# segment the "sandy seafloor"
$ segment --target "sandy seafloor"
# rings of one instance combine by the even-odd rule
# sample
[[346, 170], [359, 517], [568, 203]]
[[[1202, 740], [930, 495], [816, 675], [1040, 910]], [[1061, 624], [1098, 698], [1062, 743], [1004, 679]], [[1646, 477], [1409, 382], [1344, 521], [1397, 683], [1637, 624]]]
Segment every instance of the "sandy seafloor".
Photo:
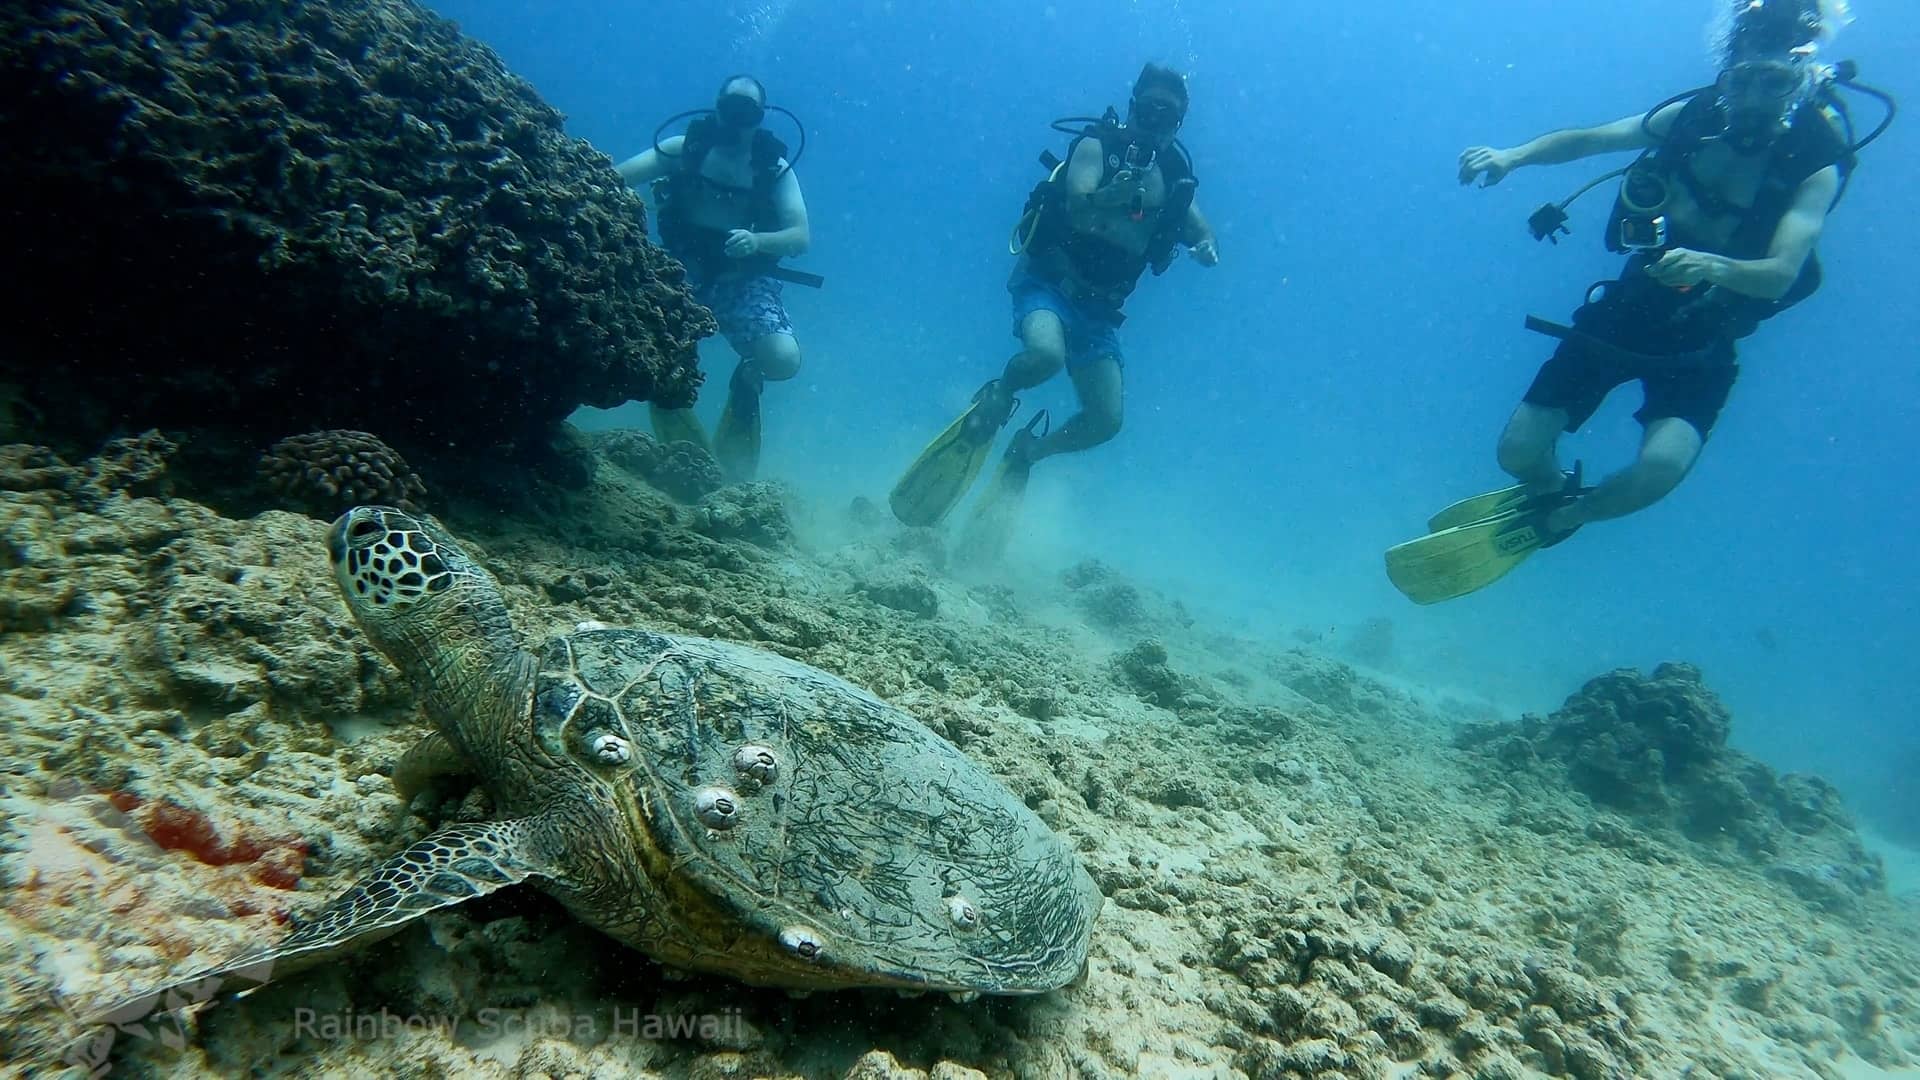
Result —
[[[1600, 810], [1549, 776], [1511, 772], [1452, 741], [1479, 710], [1406, 693], [1298, 642], [1246, 641], [1205, 625], [1170, 598], [1092, 567], [985, 585], [948, 571], [937, 535], [900, 529], [874, 507], [788, 508], [795, 535], [780, 539], [778, 488], [729, 489], [689, 509], [604, 461], [590, 491], [542, 495], [512, 520], [484, 507], [432, 505], [503, 581], [523, 634], [535, 638], [588, 618], [748, 641], [817, 664], [908, 708], [999, 776], [1076, 846], [1106, 897], [1085, 983], [1040, 998], [955, 1001], [877, 993], [790, 995], [667, 971], [581, 927], [540, 894], [519, 889], [433, 917], [355, 956], [192, 1013], [168, 1041], [117, 1035], [115, 1075], [848, 1077], [1920, 1077], [1920, 899], [1882, 893], [1843, 911], [1814, 906], [1754, 868], [1705, 857], [1686, 840]], [[423, 730], [405, 686], [353, 627], [326, 570], [321, 520], [275, 511], [236, 521], [190, 500], [130, 494], [96, 473], [81, 488], [41, 485], [16, 467], [0, 497], [0, 870], [0, 930], [10, 961], [0, 1005], [0, 1059], [16, 1074], [58, 1075], [77, 1012], [232, 954], [314, 908], [432, 823], [400, 806], [387, 773]], [[351, 1016], [423, 1020], [366, 1034], [325, 1030]], [[703, 1031], [640, 1030], [648, 1017], [707, 1018]], [[163, 805], [170, 851], [146, 836]]]

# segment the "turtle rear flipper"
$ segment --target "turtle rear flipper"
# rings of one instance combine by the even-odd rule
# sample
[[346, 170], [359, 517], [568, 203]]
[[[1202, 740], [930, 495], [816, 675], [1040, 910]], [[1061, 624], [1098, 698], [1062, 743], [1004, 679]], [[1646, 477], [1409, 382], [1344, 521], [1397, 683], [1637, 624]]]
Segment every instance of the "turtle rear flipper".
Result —
[[428, 734], [401, 757], [392, 770], [391, 782], [403, 805], [402, 816], [415, 797], [438, 781], [460, 777], [475, 777], [477, 771], [463, 753], [441, 732], [435, 731]]
[[440, 830], [396, 854], [277, 943], [130, 998], [92, 1016], [92, 1023], [122, 1026], [207, 1001], [222, 993], [243, 992], [386, 937], [421, 915], [482, 896], [534, 876], [553, 876], [538, 839], [544, 833], [533, 818], [503, 821], [459, 823]]

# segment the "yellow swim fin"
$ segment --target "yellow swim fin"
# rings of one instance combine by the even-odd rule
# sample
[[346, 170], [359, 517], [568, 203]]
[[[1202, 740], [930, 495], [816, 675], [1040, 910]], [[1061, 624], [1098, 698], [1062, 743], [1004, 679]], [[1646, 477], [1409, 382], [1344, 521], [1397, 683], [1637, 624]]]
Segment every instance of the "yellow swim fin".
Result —
[[955, 547], [955, 559], [958, 564], [977, 567], [997, 562], [1002, 558], [1017, 522], [1032, 466], [1031, 448], [1049, 429], [1049, 413], [1042, 409], [1012, 439], [992, 480], [976, 505]]
[[1507, 574], [1538, 549], [1557, 543], [1571, 533], [1551, 533], [1545, 526], [1545, 511], [1522, 509], [1434, 532], [1388, 549], [1385, 555], [1386, 570], [1392, 583], [1413, 602], [1424, 605], [1456, 598], [1486, 587]]
[[1429, 532], [1437, 532], [1493, 517], [1518, 508], [1528, 498], [1528, 485], [1516, 484], [1511, 486], [1460, 500], [1444, 508], [1429, 519], [1427, 526]]
[[937, 523], [959, 502], [981, 471], [995, 435], [1008, 421], [1019, 403], [1000, 388], [999, 380], [990, 380], [977, 391], [969, 408], [928, 445], [896, 483], [889, 496], [889, 504], [898, 521], [911, 526], [930, 526]]
[[[1460, 500], [1444, 508], [1429, 519], [1427, 526], [1429, 532], [1435, 532], [1489, 518], [1521, 507], [1530, 497], [1528, 484], [1515, 484], [1510, 486]], [[1578, 473], [1564, 473], [1565, 477], [1574, 478]]]
[[704, 451], [712, 452], [704, 430], [692, 408], [674, 409], [665, 408], [653, 403], [649, 403], [649, 415], [655, 438], [663, 443], [690, 442]]

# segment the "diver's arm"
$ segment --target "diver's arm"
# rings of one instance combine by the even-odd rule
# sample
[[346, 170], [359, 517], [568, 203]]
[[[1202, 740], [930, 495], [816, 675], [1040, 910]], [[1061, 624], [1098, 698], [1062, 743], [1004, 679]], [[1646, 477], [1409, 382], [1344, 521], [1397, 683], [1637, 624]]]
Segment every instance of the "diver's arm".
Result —
[[1066, 173], [1066, 188], [1070, 203], [1083, 205], [1098, 187], [1104, 171], [1103, 147], [1097, 138], [1083, 138], [1073, 151]]
[[1549, 132], [1507, 152], [1514, 167], [1562, 164], [1601, 154], [1646, 148], [1654, 143], [1641, 129], [1640, 116], [1636, 115], [1598, 126]]
[[1204, 242], [1215, 240], [1214, 232], [1196, 202], [1189, 205], [1182, 233], [1181, 241], [1191, 247]]
[[1219, 258], [1217, 238], [1197, 203], [1190, 203], [1184, 224], [1181, 239], [1191, 250], [1196, 259], [1206, 266], [1217, 265]]
[[654, 180], [664, 175], [671, 169], [674, 156], [678, 154], [684, 141], [684, 136], [673, 136], [660, 143], [657, 149], [652, 147], [616, 165], [616, 170], [625, 182], [645, 194], [648, 186]]
[[1790, 207], [1777, 226], [1766, 257], [1743, 261], [1716, 254], [1679, 249], [1668, 253], [1647, 272], [1657, 280], [1670, 285], [1712, 284], [1760, 300], [1778, 300], [1791, 289], [1819, 238], [1828, 211], [1838, 191], [1840, 179], [1837, 167], [1829, 166], [1802, 182]]
[[1084, 138], [1075, 146], [1065, 169], [1065, 203], [1069, 221], [1076, 230], [1088, 230], [1099, 213], [1092, 200], [1104, 173], [1104, 153], [1098, 138]]
[[1459, 181], [1465, 185], [1484, 173], [1483, 187], [1495, 184], [1513, 169], [1525, 166], [1562, 164], [1601, 154], [1646, 149], [1655, 146], [1669, 128], [1684, 103], [1675, 103], [1660, 110], [1647, 124], [1643, 125], [1644, 114], [1636, 114], [1602, 125], [1549, 132], [1517, 147], [1505, 149], [1482, 146], [1470, 147], [1460, 155]]
[[782, 227], [775, 231], [754, 233], [756, 253], [785, 257], [792, 257], [804, 254], [810, 245], [810, 228], [806, 206], [796, 177], [792, 169], [782, 162], [782, 173], [771, 196]]

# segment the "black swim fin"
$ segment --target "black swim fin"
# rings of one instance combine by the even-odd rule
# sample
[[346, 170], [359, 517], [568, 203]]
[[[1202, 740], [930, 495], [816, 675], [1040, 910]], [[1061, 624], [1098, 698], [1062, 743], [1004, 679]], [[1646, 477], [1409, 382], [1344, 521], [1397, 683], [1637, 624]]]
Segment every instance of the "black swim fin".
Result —
[[761, 451], [761, 415], [760, 386], [746, 364], [738, 365], [730, 381], [728, 396], [714, 433], [713, 455], [727, 478], [732, 483], [748, 483], [756, 477]]

